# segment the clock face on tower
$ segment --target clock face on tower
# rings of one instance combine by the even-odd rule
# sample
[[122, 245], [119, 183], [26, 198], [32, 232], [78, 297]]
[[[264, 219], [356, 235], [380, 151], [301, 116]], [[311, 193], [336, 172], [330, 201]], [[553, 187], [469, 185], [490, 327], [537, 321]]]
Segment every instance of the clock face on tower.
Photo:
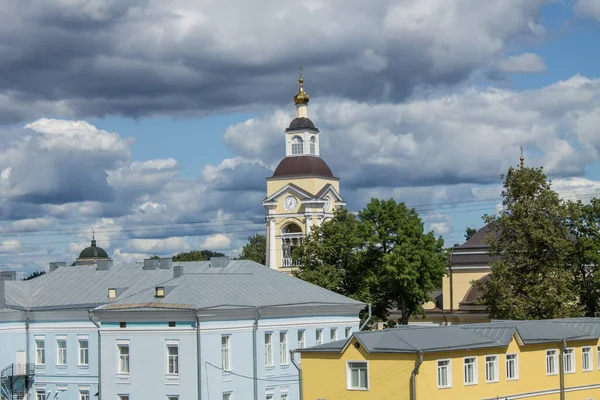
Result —
[[289, 196], [285, 198], [284, 203], [285, 208], [289, 211], [295, 210], [297, 207], [298, 203], [297, 199], [293, 196]]

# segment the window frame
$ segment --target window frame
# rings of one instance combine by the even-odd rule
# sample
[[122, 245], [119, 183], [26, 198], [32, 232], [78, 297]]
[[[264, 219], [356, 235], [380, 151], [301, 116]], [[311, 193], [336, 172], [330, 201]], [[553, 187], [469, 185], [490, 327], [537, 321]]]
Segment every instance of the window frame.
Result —
[[[35, 359], [35, 365], [38, 366], [44, 366], [46, 365], [45, 358], [45, 337], [35, 337], [34, 340], [36, 358]], [[40, 354], [40, 349], [41, 351], [41, 355], [42, 361], [41, 363], [39, 362]], [[43, 347], [38, 346], [39, 342], [41, 342], [42, 346]]]
[[[477, 356], [468, 356], [463, 358], [463, 381], [465, 386], [477, 385], [478, 383], [478, 360]], [[474, 359], [473, 368], [473, 381], [471, 382], [467, 382], [467, 360], [471, 360], [469, 359]]]
[[337, 341], [338, 333], [338, 329], [336, 328], [330, 328], [329, 331], [330, 335], [329, 336], [330, 343], [331, 342]]
[[[167, 340], [165, 345], [166, 349], [166, 374], [169, 376], [179, 376], [179, 345], [178, 341]], [[171, 355], [171, 349], [175, 349], [176, 353]]]
[[[265, 332], [264, 339], [264, 345], [265, 367], [274, 367], [273, 341], [273, 332]], [[269, 340], [266, 339], [269, 338]]]
[[[350, 391], [370, 391], [369, 361], [368, 360], [346, 360], [346, 389]], [[366, 371], [366, 379], [365, 386], [355, 386], [357, 387], [352, 386], [352, 370], [355, 369], [351, 367], [351, 364], [364, 364]], [[363, 368], [358, 368], [359, 372], [358, 376], [360, 385], [360, 379], [361, 375], [360, 370]]]
[[[584, 346], [582, 347], [581, 348], [581, 354], [582, 368], [582, 372], [589, 372], [593, 371], [593, 359], [592, 346]], [[588, 366], [589, 367], [585, 368], [584, 359], [584, 355], [587, 353], [589, 357], [588, 362]], [[585, 350], [589, 350], [587, 352], [583, 351]]]
[[[440, 360], [436, 360], [436, 368], [437, 378], [436, 376], [437, 384], [437, 388], [440, 389], [451, 388], [452, 386], [452, 364], [451, 359], [438, 359]], [[446, 368], [446, 376], [447, 384], [445, 385], [441, 385], [440, 382], [440, 363], [443, 362], [447, 362]]]
[[[519, 378], [519, 357], [518, 353], [507, 353], [509, 354], [505, 354], [505, 366], [506, 372], [505, 370], [506, 379], [507, 381], [514, 380], [518, 380]], [[513, 360], [514, 366], [514, 372], [515, 376], [513, 377], [509, 377], [508, 372], [509, 374], [509, 367], [508, 369], [509, 361], [509, 356], [514, 356]]]
[[232, 392], [223, 392], [222, 395], [222, 400], [232, 400], [233, 396], [232, 397]]
[[319, 328], [315, 330], [315, 343], [316, 345], [320, 345], [323, 344], [323, 329], [321, 328]]
[[[498, 355], [486, 355], [484, 356], [485, 364], [485, 379], [486, 383], [494, 383], [499, 382], [499, 359]], [[488, 357], [494, 357], [494, 361], [490, 364], [493, 366], [494, 375], [493, 379], [489, 379], [488, 374]]]
[[[556, 349], [547, 349], [546, 352], [546, 375], [549, 376], [557, 375], [559, 373], [558, 369], [559, 369], [558, 357], [560, 356], [558, 350]], [[552, 361], [554, 361], [550, 364], [549, 361], [549, 354], [552, 354]], [[553, 371], [554, 372], [549, 372], [548, 367], [550, 365], [552, 365]]]
[[[117, 344], [117, 374], [122, 376], [126, 376], [130, 375], [131, 371], [131, 358], [130, 345], [129, 341], [117, 341], [116, 346]], [[127, 349], [127, 353], [125, 355], [120, 349]], [[122, 367], [126, 364], [126, 371]], [[126, 359], [126, 363], [121, 362]]]
[[221, 335], [221, 369], [226, 372], [230, 372], [232, 369], [231, 364], [232, 366], [231, 349], [231, 335], [227, 334], [223, 334], [225, 335]]
[[[78, 340], [78, 366], [81, 367], [88, 367], [89, 365], [89, 337], [85, 336], [79, 336], [77, 340]], [[86, 346], [85, 348], [81, 346], [82, 342], [86, 342]], [[82, 362], [82, 355], [85, 355], [85, 362]]]
[[310, 155], [316, 155], [316, 136], [313, 135], [309, 140], [309, 151]]
[[[291, 152], [292, 156], [299, 155], [303, 155], [304, 153], [304, 141], [302, 137], [298, 135], [296, 135], [291, 138]], [[297, 152], [299, 148], [300, 152]]]
[[[56, 347], [57, 351], [56, 356], [56, 365], [59, 366], [63, 367], [67, 365], [68, 360], [67, 345], [67, 338], [64, 336], [57, 336], [56, 339]], [[60, 344], [63, 344], [64, 342], [64, 347], [61, 347]], [[62, 357], [61, 355], [62, 352]]]
[[46, 389], [41, 389], [37, 388], [39, 389], [35, 389], [35, 399], [38, 400], [47, 400]]
[[600, 370], [600, 346], [597, 346], [596, 350], [597, 350], [596, 354], [597, 358], [596, 356], [597, 364], [596, 362], [597, 366], [597, 369]]
[[[288, 340], [288, 332], [286, 331], [280, 331], [279, 334], [279, 345], [280, 361], [280, 365], [285, 366], [289, 365]], [[282, 342], [282, 338], [284, 339]]]
[[89, 393], [90, 395], [90, 393], [89, 389], [79, 389], [79, 400], [90, 400]]
[[345, 339], [347, 339], [351, 337], [352, 335], [352, 327], [345, 327]]
[[[576, 373], [575, 348], [567, 348], [564, 350], [563, 357], [563, 372], [571, 374]], [[572, 370], [567, 370], [567, 364], [566, 360], [567, 358], [571, 358], [571, 362]]]
[[297, 348], [299, 349], [301, 349], [305, 348], [306, 344], [306, 330], [302, 329], [299, 329], [297, 332]]

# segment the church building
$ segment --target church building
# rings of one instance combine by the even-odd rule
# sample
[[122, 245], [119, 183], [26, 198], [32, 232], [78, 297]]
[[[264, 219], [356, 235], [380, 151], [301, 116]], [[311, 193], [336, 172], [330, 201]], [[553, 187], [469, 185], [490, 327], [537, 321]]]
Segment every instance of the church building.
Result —
[[292, 258], [293, 251], [310, 232], [313, 226], [318, 226], [324, 221], [332, 217], [335, 209], [346, 205], [340, 194], [339, 178], [335, 177], [327, 164], [320, 156], [320, 133], [308, 116], [309, 95], [304, 91], [302, 74], [299, 80], [299, 89], [294, 98], [296, 109], [296, 116], [285, 131], [285, 155], [271, 177], [267, 178], [267, 196], [263, 202], [266, 212], [266, 235], [267, 239], [266, 258], [267, 267], [288, 272], [297, 267]]

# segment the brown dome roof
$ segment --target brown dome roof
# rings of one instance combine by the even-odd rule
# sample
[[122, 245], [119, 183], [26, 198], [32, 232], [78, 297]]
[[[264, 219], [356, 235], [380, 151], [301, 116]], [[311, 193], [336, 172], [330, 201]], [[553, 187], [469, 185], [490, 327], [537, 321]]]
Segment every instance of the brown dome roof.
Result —
[[321, 158], [314, 156], [295, 156], [291, 157], [287, 157], [282, 160], [274, 171], [273, 177], [302, 176], [310, 175], [328, 177], [334, 177], [330, 168]]

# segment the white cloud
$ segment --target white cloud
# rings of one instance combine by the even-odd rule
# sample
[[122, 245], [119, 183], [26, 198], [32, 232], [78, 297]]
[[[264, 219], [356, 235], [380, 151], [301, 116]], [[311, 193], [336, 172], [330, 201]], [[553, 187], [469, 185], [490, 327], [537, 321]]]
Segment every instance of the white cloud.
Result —
[[585, 15], [596, 19], [600, 21], [600, 3], [596, 0], [578, 0], [575, 7], [576, 12], [581, 15]]
[[201, 243], [200, 248], [211, 250], [226, 250], [230, 249], [232, 241], [228, 235], [222, 234], [214, 234], [216, 235], [211, 235], [205, 238]]
[[543, 60], [539, 55], [532, 53], [525, 53], [516, 56], [512, 56], [499, 63], [499, 71], [506, 73], [536, 73], [545, 72], [547, 68]]
[[176, 253], [186, 251], [190, 248], [185, 237], [169, 237], [162, 239], [134, 239], [128, 241], [127, 248], [136, 252], [145, 253], [157, 253], [161, 254], [168, 253]]

